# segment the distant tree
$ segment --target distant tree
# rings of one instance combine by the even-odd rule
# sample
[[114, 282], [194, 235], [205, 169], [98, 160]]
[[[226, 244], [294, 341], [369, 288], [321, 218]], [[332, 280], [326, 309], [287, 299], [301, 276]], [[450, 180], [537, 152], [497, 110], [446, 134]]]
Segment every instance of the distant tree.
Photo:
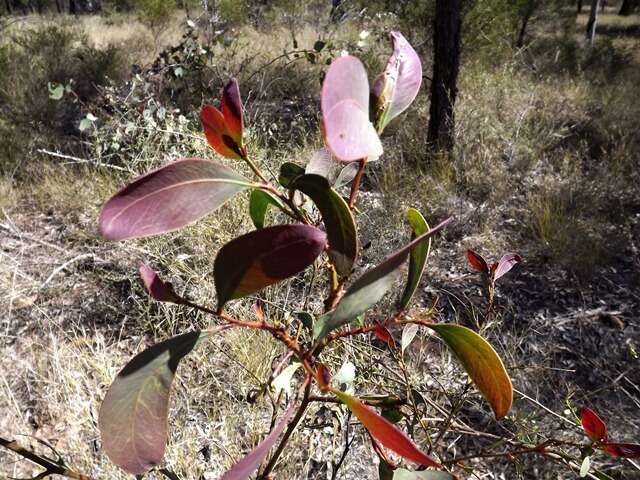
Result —
[[586, 33], [586, 37], [589, 45], [593, 45], [595, 38], [596, 27], [598, 10], [600, 2], [600, 0], [592, 0], [589, 19], [587, 24]]
[[518, 48], [522, 48], [524, 45], [524, 41], [527, 27], [533, 15], [540, 6], [540, 0], [524, 0], [520, 2], [518, 14], [520, 18], [520, 25], [517, 38], [516, 45]]
[[639, 4], [638, 0], [623, 0], [619, 13], [619, 15], [625, 15], [623, 16], [630, 15], [637, 8]]
[[577, 12], [578, 14], [582, 13], [583, 4], [583, 0], [578, 0], [577, 3]]
[[455, 127], [454, 108], [457, 92], [457, 79], [459, 70], [460, 58], [462, 0], [436, 0], [436, 13], [434, 19], [434, 31], [433, 35], [434, 53], [433, 75], [431, 85], [431, 96], [430, 115], [427, 139], [429, 143], [437, 147], [449, 150], [453, 147]]

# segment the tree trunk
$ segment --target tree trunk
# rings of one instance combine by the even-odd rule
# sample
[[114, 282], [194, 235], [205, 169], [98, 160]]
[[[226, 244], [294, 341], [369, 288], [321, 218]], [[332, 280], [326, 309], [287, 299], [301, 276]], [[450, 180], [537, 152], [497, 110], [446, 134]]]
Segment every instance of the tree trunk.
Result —
[[55, 0], [56, 6], [56, 7], [58, 14], [62, 14], [63, 12], [63, 7], [61, 3], [61, 0]]
[[76, 0], [69, 0], [69, 14], [74, 15], [75, 15], [79, 12], [78, 11], [76, 3]]
[[583, 0], [578, 0], [577, 3], [577, 13], [580, 14], [582, 13], [583, 4]]
[[601, 0], [601, 13], [604, 13], [605, 12], [606, 4], [606, 0]]
[[592, 46], [594, 42], [596, 29], [597, 17], [600, 0], [592, 0], [589, 19], [587, 24], [586, 35], [587, 40], [589, 45]]
[[433, 74], [431, 86], [431, 97], [430, 114], [427, 141], [439, 148], [451, 150], [454, 143], [455, 124], [454, 119], [454, 108], [457, 91], [457, 80], [460, 58], [461, 20], [461, 6], [462, 0], [436, 0], [436, 12], [434, 20], [434, 59]]
[[5, 0], [6, 10], [7, 10], [7, 14], [11, 14], [12, 13], [12, 9], [11, 0]]

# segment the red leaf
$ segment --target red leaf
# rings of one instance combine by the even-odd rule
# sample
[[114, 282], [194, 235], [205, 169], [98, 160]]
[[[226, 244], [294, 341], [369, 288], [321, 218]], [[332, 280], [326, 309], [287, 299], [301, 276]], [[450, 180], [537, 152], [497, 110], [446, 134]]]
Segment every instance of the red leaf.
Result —
[[471, 266], [476, 270], [485, 273], [489, 274], [489, 268], [486, 262], [482, 256], [476, 253], [469, 248], [467, 251], [467, 258]]
[[612, 456], [616, 457], [631, 458], [640, 458], [640, 444], [622, 443], [605, 443], [601, 448]]
[[374, 439], [387, 448], [406, 459], [410, 460], [418, 464], [431, 467], [440, 467], [439, 463], [418, 448], [408, 436], [389, 421], [361, 402], [356, 398], [338, 390], [333, 390], [334, 394], [347, 406], [365, 427]]
[[388, 344], [389, 346], [394, 347], [396, 346], [395, 341], [388, 329], [382, 326], [377, 326], [375, 330], [375, 334], [378, 339]]
[[516, 264], [522, 261], [522, 258], [517, 254], [511, 253], [503, 255], [503, 256], [498, 263], [497, 267], [493, 273], [494, 282], [500, 278], [510, 271]]
[[203, 106], [200, 113], [200, 117], [204, 132], [208, 142], [211, 147], [222, 156], [233, 159], [238, 159], [242, 158], [240, 147], [234, 138], [228, 127], [223, 115], [216, 107], [207, 104]]
[[607, 432], [607, 428], [603, 420], [592, 410], [584, 406], [581, 410], [580, 415], [582, 426], [585, 431], [590, 438], [595, 441], [606, 441], [608, 436]]
[[177, 295], [172, 287], [171, 283], [165, 282], [158, 276], [156, 272], [143, 262], [141, 262], [139, 266], [139, 270], [145, 291], [154, 299], [163, 302], [168, 302], [180, 304], [184, 303], [184, 299]]

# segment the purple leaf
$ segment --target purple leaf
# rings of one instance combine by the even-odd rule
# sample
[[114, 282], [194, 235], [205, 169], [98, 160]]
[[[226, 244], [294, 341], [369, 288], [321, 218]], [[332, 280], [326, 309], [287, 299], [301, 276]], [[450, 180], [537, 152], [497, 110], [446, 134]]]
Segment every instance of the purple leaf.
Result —
[[176, 161], [136, 179], [107, 201], [102, 210], [99, 221], [99, 230], [102, 236], [110, 240], [122, 240], [149, 236], [177, 230], [199, 219], [219, 207], [237, 193], [253, 185], [250, 181], [227, 167], [216, 162], [195, 158], [188, 158]]
[[330, 66], [323, 84], [321, 103], [323, 122], [323, 135], [328, 148], [337, 159], [347, 162], [369, 157], [376, 158], [382, 154], [382, 145], [374, 127], [369, 120], [369, 86], [366, 72], [360, 60], [351, 56], [337, 58]]
[[219, 251], [214, 264], [214, 277], [218, 300], [218, 307], [222, 308], [227, 301], [245, 296], [258, 291], [263, 288], [293, 276], [312, 264], [327, 246], [327, 235], [316, 227], [297, 224], [299, 225], [282, 225], [260, 229], [241, 236], [224, 245]]
[[290, 404], [283, 416], [264, 440], [254, 449], [222, 476], [221, 480], [246, 480], [258, 469], [261, 463], [275, 443], [287, 424], [287, 422], [293, 413], [294, 409], [294, 403]]
[[118, 374], [109, 388], [99, 410], [98, 421], [103, 447], [109, 458], [117, 465], [131, 474], [140, 475], [159, 464], [164, 454], [167, 435], [167, 418], [171, 385], [180, 361], [203, 340], [218, 332], [229, 328], [225, 324], [206, 331], [197, 331], [178, 335], [146, 349], [132, 358]]
[[374, 82], [372, 93], [376, 101], [376, 126], [380, 133], [388, 123], [408, 108], [418, 94], [422, 79], [422, 69], [421, 62], [416, 52], [400, 32], [390, 32], [389, 36], [393, 44], [394, 51], [388, 62], [384, 71]]
[[522, 258], [518, 254], [508, 253], [503, 256], [498, 263], [497, 267], [493, 275], [494, 281], [498, 280], [500, 278], [510, 271], [516, 264], [522, 261]]
[[185, 302], [180, 296], [176, 294], [171, 284], [172, 283], [165, 282], [158, 276], [156, 272], [143, 262], [141, 262], [139, 268], [140, 275], [142, 280], [145, 291], [154, 299], [161, 302], [168, 302], [180, 304]]

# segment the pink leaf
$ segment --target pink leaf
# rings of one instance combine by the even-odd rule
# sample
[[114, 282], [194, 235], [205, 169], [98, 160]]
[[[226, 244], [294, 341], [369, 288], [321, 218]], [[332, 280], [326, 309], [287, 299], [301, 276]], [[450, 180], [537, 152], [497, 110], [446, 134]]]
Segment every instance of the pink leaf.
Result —
[[382, 145], [374, 127], [369, 120], [369, 87], [366, 72], [363, 65], [357, 58], [349, 56], [337, 58], [330, 66], [323, 84], [321, 103], [323, 122], [323, 134], [327, 146], [334, 156], [340, 160], [348, 162], [365, 158], [378, 158], [382, 153]]
[[376, 108], [376, 117], [378, 131], [382, 131], [391, 120], [401, 114], [413, 102], [419, 91], [422, 79], [422, 68], [420, 60], [416, 52], [400, 32], [390, 32], [389, 36], [393, 44], [394, 51], [388, 62], [384, 71], [375, 81], [372, 92], [377, 103]]
[[510, 271], [516, 264], [522, 261], [522, 258], [517, 254], [512, 253], [508, 253], [503, 256], [498, 263], [494, 273], [493, 274], [494, 282], [500, 278]]
[[287, 409], [283, 416], [264, 440], [254, 449], [222, 476], [221, 480], [246, 480], [258, 469], [263, 459], [265, 458], [269, 451], [275, 444], [278, 438], [286, 426], [288, 420], [294, 412], [294, 404], [292, 403]]

